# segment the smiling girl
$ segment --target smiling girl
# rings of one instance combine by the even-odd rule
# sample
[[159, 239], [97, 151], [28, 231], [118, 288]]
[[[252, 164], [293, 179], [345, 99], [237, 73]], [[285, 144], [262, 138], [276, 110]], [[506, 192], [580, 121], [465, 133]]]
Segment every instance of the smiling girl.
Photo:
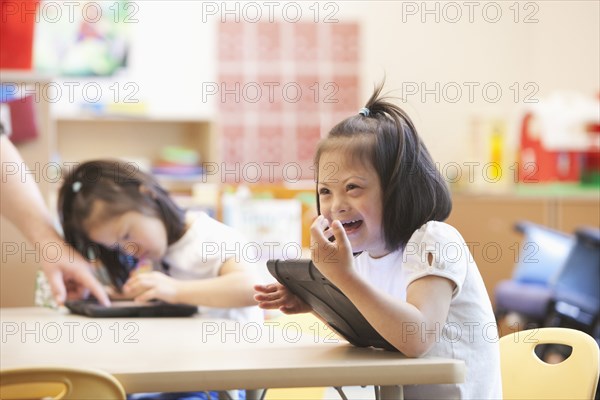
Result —
[[[384, 338], [401, 352], [410, 357], [444, 357], [464, 360], [466, 365], [465, 383], [457, 385], [429, 385], [407, 386], [403, 390], [406, 398], [483, 399], [502, 398], [496, 325], [491, 305], [482, 278], [462, 236], [451, 226], [443, 222], [451, 212], [451, 198], [447, 187], [410, 119], [403, 110], [380, 95], [383, 86], [379, 86], [360, 113], [339, 122], [319, 145], [316, 153], [318, 206], [320, 215], [311, 227], [311, 257], [318, 269], [349, 298], [361, 313]], [[310, 307], [280, 284], [257, 285], [255, 298], [261, 308], [270, 309], [278, 308], [285, 313], [308, 312]]]

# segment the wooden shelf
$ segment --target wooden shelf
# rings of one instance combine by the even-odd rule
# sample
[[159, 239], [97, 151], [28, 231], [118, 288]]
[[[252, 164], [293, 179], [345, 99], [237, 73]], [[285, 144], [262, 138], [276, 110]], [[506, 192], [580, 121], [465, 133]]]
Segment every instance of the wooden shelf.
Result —
[[[95, 118], [83, 117], [66, 119], [62, 118], [55, 121], [56, 126], [57, 140], [56, 150], [61, 162], [81, 162], [86, 160], [102, 158], [122, 158], [134, 161], [139, 161], [148, 166], [158, 159], [161, 149], [167, 146], [181, 146], [193, 149], [199, 153], [201, 163], [220, 163], [219, 151], [214, 122], [209, 120], [199, 119], [122, 118], [110, 116], [111, 117]], [[188, 181], [192, 184], [202, 178], [190, 179], [181, 179], [173, 177], [177, 182]]]
[[4, 69], [0, 71], [0, 81], [3, 83], [31, 83], [29, 84], [41, 83], [39, 84], [49, 83], [53, 80], [53, 76], [49, 74], [45, 74], [34, 71], [28, 70], [8, 70]]

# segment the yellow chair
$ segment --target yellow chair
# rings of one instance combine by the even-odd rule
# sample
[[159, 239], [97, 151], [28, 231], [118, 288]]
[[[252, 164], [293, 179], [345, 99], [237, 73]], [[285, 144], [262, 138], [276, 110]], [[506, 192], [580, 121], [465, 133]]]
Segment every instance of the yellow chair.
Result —
[[[599, 377], [599, 350], [598, 345], [592, 337], [580, 331], [566, 328], [542, 328], [517, 332], [504, 336], [500, 339], [501, 367], [504, 399], [594, 399]], [[557, 364], [549, 364], [539, 359], [534, 350], [540, 344], [558, 344], [572, 347], [572, 353], [568, 358]]]
[[125, 391], [119, 382], [111, 375], [100, 370], [63, 367], [32, 367], [28, 368], [5, 369], [0, 371], [0, 399], [4, 400], [39, 399], [43, 398], [55, 400], [62, 399], [85, 400], [83, 399], [98, 400], [102, 399], [119, 400], [126, 399]]

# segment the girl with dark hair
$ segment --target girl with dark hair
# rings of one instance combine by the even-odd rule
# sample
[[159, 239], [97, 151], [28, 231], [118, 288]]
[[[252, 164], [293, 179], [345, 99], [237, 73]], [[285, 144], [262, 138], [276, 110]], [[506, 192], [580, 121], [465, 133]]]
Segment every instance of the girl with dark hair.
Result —
[[[141, 171], [135, 164], [112, 160], [97, 160], [80, 164], [66, 176], [59, 193], [58, 209], [66, 241], [77, 249], [86, 258], [99, 260], [105, 267], [115, 287], [122, 289], [123, 295], [141, 302], [157, 299], [172, 303], [197, 304], [206, 315], [244, 321], [262, 321], [262, 311], [254, 306], [252, 286], [255, 282], [254, 268], [241, 255], [245, 242], [234, 230], [202, 213], [187, 212], [179, 208], [164, 189], [149, 175]], [[156, 270], [146, 273], [129, 273], [140, 264], [154, 264]]]
[[[446, 184], [407, 114], [381, 94], [381, 84], [357, 115], [348, 118], [336, 125], [319, 145], [315, 156], [319, 216], [311, 227], [311, 257], [318, 269], [349, 298], [375, 329], [398, 350], [410, 357], [442, 357], [462, 359], [466, 364], [465, 384], [455, 385], [421, 385], [404, 387], [405, 398], [475, 398], [479, 399], [502, 398], [497, 330], [491, 304], [481, 276], [462, 236], [451, 226], [443, 222], [451, 212], [451, 198]], [[279, 283], [257, 287], [255, 298], [263, 309], [278, 308], [285, 313], [310, 312], [310, 307]]]

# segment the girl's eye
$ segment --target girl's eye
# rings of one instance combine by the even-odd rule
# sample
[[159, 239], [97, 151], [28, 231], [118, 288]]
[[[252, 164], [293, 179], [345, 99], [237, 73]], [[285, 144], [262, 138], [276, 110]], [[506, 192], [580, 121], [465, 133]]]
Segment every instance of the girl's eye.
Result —
[[325, 195], [331, 193], [328, 191], [330, 190], [326, 188], [322, 188], [318, 190], [320, 195]]
[[360, 188], [357, 185], [353, 184], [348, 184], [346, 187], [347, 190], [350, 190]]

